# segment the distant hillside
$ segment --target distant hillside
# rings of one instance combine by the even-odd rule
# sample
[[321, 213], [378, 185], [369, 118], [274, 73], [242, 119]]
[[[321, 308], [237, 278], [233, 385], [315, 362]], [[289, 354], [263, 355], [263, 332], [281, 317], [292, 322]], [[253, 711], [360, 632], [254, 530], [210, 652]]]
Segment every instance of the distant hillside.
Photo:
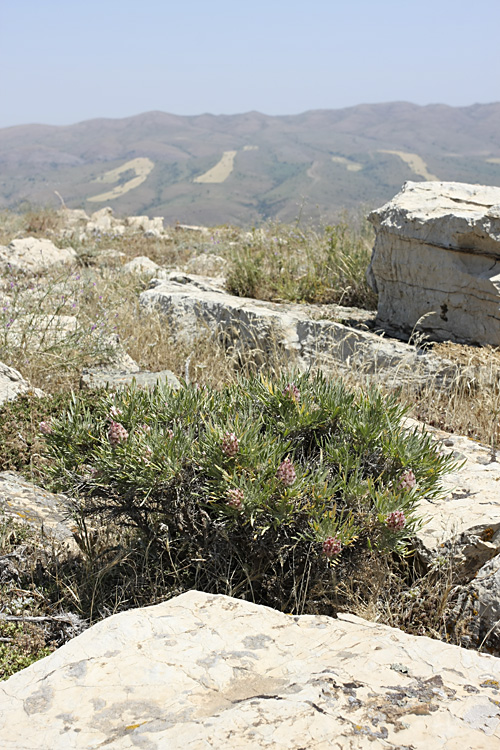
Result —
[[96, 119], [69, 126], [26, 125], [0, 129], [0, 207], [18, 210], [27, 204], [57, 206], [56, 189], [69, 207], [82, 207], [90, 212], [110, 204], [118, 215], [146, 214], [164, 216], [168, 222], [251, 225], [269, 218], [291, 222], [300, 214], [304, 222], [333, 220], [343, 208], [376, 207], [392, 197], [406, 180], [438, 179], [500, 185], [500, 103], [457, 108], [441, 105], [419, 106], [401, 102], [386, 104], [361, 105], [345, 109], [311, 111], [295, 116], [268, 116], [255, 112], [229, 116], [206, 115], [183, 117], [155, 111], [123, 119]]

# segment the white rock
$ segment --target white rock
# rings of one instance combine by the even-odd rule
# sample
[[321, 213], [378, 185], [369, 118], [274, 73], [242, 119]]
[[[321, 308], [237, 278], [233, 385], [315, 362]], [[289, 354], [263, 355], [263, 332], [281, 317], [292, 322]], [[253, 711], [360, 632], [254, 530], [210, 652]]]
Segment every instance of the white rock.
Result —
[[5, 335], [5, 342], [11, 346], [23, 346], [31, 350], [36, 350], [62, 342], [78, 330], [78, 322], [76, 317], [65, 315], [31, 315], [17, 316]]
[[190, 231], [199, 233], [204, 234], [209, 234], [210, 230], [206, 227], [193, 225], [188, 225], [176, 223], [175, 228], [177, 230]]
[[108, 206], [101, 209], [95, 212], [91, 215], [91, 221], [87, 226], [87, 232], [94, 231], [109, 232], [114, 224], [113, 215], [114, 213], [112, 208]]
[[75, 262], [77, 255], [73, 248], [58, 248], [49, 240], [30, 237], [26, 238], [13, 240], [7, 247], [0, 247], [0, 269], [6, 272], [10, 269], [27, 273], [37, 273], [58, 264]]
[[164, 232], [164, 221], [163, 217], [158, 217], [150, 218], [147, 216], [133, 216], [127, 218], [125, 223], [129, 227], [137, 231], [141, 231], [152, 236], [161, 236]]
[[458, 342], [500, 345], [500, 187], [440, 182], [408, 182], [393, 200], [370, 214], [369, 218], [376, 230], [376, 240], [367, 277], [379, 295], [377, 323], [387, 328], [411, 333], [416, 326], [436, 340], [454, 340]]
[[73, 551], [79, 551], [73, 536], [74, 524], [69, 516], [75, 508], [74, 503], [65, 495], [52, 493], [24, 479], [19, 473], [11, 471], [0, 472], [0, 520], [11, 518], [17, 522], [33, 526], [43, 535], [62, 543]]
[[123, 265], [122, 270], [128, 273], [133, 273], [153, 276], [160, 270], [160, 266], [146, 256], [137, 256], [130, 261]]
[[500, 556], [498, 555], [486, 563], [469, 583], [455, 587], [450, 593], [449, 602], [455, 605], [449, 614], [450, 624], [461, 623], [467, 622], [467, 639], [471, 645], [477, 648], [485, 649], [496, 656], [500, 656]]
[[79, 224], [88, 222], [90, 218], [84, 210], [80, 209], [75, 209], [63, 208], [58, 211], [58, 216], [60, 217], [66, 228], [73, 228], [79, 225]]
[[398, 341], [391, 341], [369, 332], [348, 327], [334, 321], [313, 319], [301, 305], [271, 303], [226, 294], [208, 284], [201, 283], [194, 277], [170, 274], [168, 280], [152, 279], [151, 288], [141, 294], [140, 303], [144, 310], [155, 310], [164, 314], [169, 324], [171, 335], [188, 342], [201, 333], [217, 334], [229, 345], [252, 352], [257, 360], [270, 358], [274, 352], [279, 353], [280, 359], [303, 369], [313, 366], [350, 370], [357, 366], [361, 378], [368, 375], [398, 384], [406, 379], [421, 383], [430, 377], [456, 376], [456, 370], [451, 363]]
[[448, 433], [407, 418], [405, 422], [408, 428], [426, 431], [438, 440], [444, 453], [452, 454], [459, 464], [456, 470], [445, 475], [442, 479], [443, 496], [437, 500], [422, 499], [418, 505], [418, 512], [425, 520], [425, 525], [416, 534], [421, 546], [420, 553], [427, 563], [444, 554], [450, 555], [456, 572], [469, 579], [488, 561], [500, 553], [500, 458], [491, 448], [466, 437]]
[[119, 370], [116, 368], [102, 367], [85, 368], [82, 372], [80, 380], [80, 388], [92, 389], [105, 388], [112, 390], [118, 390], [133, 386], [145, 390], [151, 390], [157, 385], [167, 385], [178, 390], [181, 386], [180, 382], [173, 372], [169, 370], [163, 370], [158, 372], [142, 371], [138, 368], [134, 371]]
[[38, 396], [44, 396], [43, 391], [31, 388], [28, 382], [24, 379], [19, 371], [1, 362], [0, 363], [0, 405], [8, 401], [13, 400], [19, 396], [31, 390]]
[[498, 555], [482, 566], [469, 588], [469, 593], [473, 595], [473, 608], [478, 614], [473, 617], [472, 629], [478, 644], [483, 643], [483, 638], [486, 645], [500, 653], [500, 556]]
[[320, 616], [294, 617], [244, 601], [192, 591], [162, 604], [114, 615], [85, 631], [55, 652], [3, 682], [0, 694], [0, 743], [3, 750], [86, 750], [104, 746], [119, 750], [136, 747], [166, 748], [170, 750], [268, 747], [274, 750], [309, 750], [393, 748], [498, 750], [500, 746], [500, 713], [498, 708], [500, 659], [412, 635], [347, 614], [336, 619]]

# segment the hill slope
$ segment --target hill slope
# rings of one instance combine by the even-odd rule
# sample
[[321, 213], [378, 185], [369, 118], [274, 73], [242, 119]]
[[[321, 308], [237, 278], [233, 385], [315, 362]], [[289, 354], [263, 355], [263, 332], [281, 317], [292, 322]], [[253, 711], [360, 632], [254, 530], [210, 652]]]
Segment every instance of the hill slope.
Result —
[[419, 106], [401, 102], [358, 106], [340, 110], [316, 110], [293, 116], [271, 117], [256, 112], [227, 116], [206, 115], [183, 117], [155, 111], [123, 119], [96, 119], [69, 126], [26, 125], [0, 129], [0, 208], [19, 209], [24, 204], [58, 204], [54, 189], [60, 192], [67, 205], [92, 211], [110, 204], [117, 214], [164, 215], [168, 222], [251, 225], [268, 218], [291, 221], [300, 213], [304, 221], [332, 220], [344, 208], [379, 205], [394, 195], [405, 180], [438, 179], [500, 185], [500, 103], [455, 108], [443, 105]]

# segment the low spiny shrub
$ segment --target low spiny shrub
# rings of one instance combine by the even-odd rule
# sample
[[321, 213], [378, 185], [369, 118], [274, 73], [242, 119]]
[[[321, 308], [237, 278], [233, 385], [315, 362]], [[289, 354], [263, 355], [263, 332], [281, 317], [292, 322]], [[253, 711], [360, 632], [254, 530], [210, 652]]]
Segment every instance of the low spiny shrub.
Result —
[[303, 611], [319, 589], [330, 591], [330, 601], [334, 600], [335, 574], [363, 552], [376, 550], [380, 554], [406, 554], [420, 522], [418, 500], [440, 495], [439, 478], [457, 465], [450, 456], [443, 456], [428, 434], [403, 428], [405, 409], [393, 398], [373, 389], [363, 394], [349, 391], [341, 381], [330, 382], [321, 374], [297, 374], [272, 380], [262, 375], [239, 380], [218, 390], [188, 384], [177, 390], [158, 385], [151, 393], [132, 387], [116, 394], [101, 392], [89, 403], [89, 395], [74, 396], [66, 413], [41, 426], [51, 461], [52, 488], [74, 495], [76, 520], [81, 524], [111, 520], [136, 534], [136, 547], [147, 551], [148, 561], [162, 571], [163, 585], [176, 592], [192, 588], [239, 596], [290, 611]]

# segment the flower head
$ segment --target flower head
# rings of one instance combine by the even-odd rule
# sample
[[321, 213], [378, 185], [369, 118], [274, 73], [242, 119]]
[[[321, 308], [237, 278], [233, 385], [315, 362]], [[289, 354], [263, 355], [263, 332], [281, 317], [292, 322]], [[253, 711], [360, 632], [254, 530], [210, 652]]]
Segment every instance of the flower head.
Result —
[[300, 392], [297, 386], [293, 383], [288, 383], [284, 389], [282, 393], [283, 396], [289, 398], [295, 402], [298, 402], [300, 399]]
[[322, 549], [323, 553], [326, 557], [332, 557], [337, 555], [341, 552], [342, 548], [341, 541], [336, 537], [328, 537], [323, 543]]
[[416, 486], [416, 479], [414, 474], [412, 470], [408, 468], [401, 476], [399, 482], [399, 488], [405, 490], [410, 490]]
[[387, 528], [393, 532], [400, 531], [405, 527], [406, 523], [406, 519], [403, 511], [396, 510], [391, 512], [386, 516], [385, 521]]
[[242, 506], [242, 502], [244, 498], [244, 494], [242, 490], [238, 488], [232, 488], [227, 491], [227, 503], [229, 506], [238, 510], [241, 510]]
[[286, 487], [292, 486], [296, 479], [296, 472], [292, 463], [288, 457], [280, 464], [276, 474], [277, 479], [281, 481]]
[[115, 447], [128, 439], [128, 433], [121, 423], [112, 420], [108, 430], [108, 439], [112, 447]]
[[230, 457], [234, 457], [238, 453], [239, 447], [239, 442], [234, 432], [227, 432], [224, 436], [222, 442], [221, 448], [223, 453]]

